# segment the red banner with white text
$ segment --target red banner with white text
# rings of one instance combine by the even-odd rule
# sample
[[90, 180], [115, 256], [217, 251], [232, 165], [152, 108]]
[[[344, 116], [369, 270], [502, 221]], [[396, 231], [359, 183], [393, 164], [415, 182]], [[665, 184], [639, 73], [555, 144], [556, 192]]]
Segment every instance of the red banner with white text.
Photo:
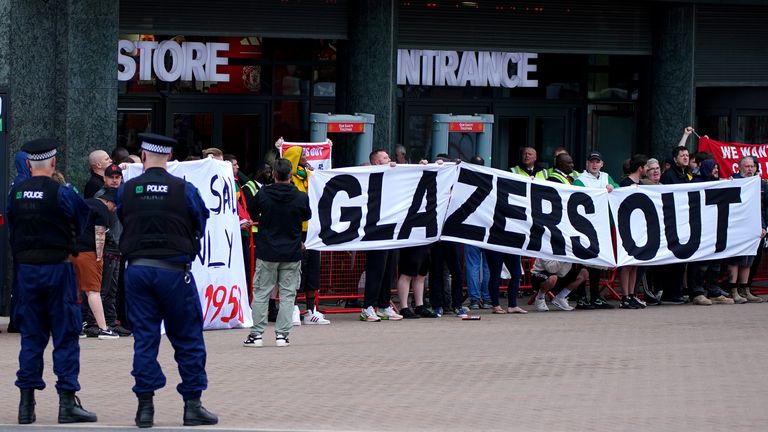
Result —
[[746, 156], [754, 156], [758, 159], [759, 173], [763, 179], [768, 180], [768, 144], [756, 144], [728, 143], [716, 141], [706, 137], [700, 137], [698, 148], [700, 152], [708, 152], [712, 154], [719, 167], [719, 176], [723, 179], [728, 178], [739, 171], [738, 166], [739, 160]]

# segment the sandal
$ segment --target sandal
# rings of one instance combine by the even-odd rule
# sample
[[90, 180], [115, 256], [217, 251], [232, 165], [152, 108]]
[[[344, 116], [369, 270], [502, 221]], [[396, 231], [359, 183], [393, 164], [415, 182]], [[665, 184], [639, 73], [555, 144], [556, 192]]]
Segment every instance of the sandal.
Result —
[[506, 312], [510, 314], [526, 314], [529, 312], [526, 310], [521, 308], [516, 306], [517, 307], [508, 307]]
[[505, 314], [508, 312], [505, 310], [500, 306], [494, 306], [492, 309], [492, 313], [495, 314]]

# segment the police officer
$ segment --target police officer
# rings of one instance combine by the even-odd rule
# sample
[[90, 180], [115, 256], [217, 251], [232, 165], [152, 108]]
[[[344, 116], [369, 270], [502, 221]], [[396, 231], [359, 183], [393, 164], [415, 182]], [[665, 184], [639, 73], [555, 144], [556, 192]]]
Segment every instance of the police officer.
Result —
[[161, 338], [160, 325], [164, 319], [167, 337], [174, 349], [182, 382], [176, 387], [185, 402], [183, 420], [185, 426], [217, 424], [219, 418], [201, 406], [201, 392], [207, 388], [206, 351], [202, 333], [203, 323], [202, 309], [194, 279], [190, 271], [190, 262], [200, 249], [200, 241], [209, 213], [196, 187], [182, 179], [167, 173], [166, 165], [176, 140], [156, 134], [140, 134], [141, 146], [141, 159], [145, 170], [143, 174], [127, 182], [119, 189], [117, 199], [117, 212], [124, 228], [118, 247], [128, 263], [125, 273], [125, 286], [128, 315], [134, 330], [134, 357], [132, 374], [135, 379], [134, 391], [138, 399], [138, 408], [135, 420], [138, 427], [152, 427], [154, 414], [153, 397], [155, 391], [165, 386], [166, 380], [156, 359]]
[[22, 148], [27, 154], [31, 177], [13, 186], [10, 192], [7, 211], [10, 228], [10, 241], [15, 263], [15, 286], [17, 298], [15, 320], [21, 334], [21, 346], [16, 384], [21, 393], [18, 417], [19, 424], [28, 424], [36, 421], [34, 390], [43, 390], [46, 385], [42, 378], [43, 366], [43, 353], [51, 336], [54, 344], [53, 356], [54, 372], [58, 377], [56, 388], [59, 395], [58, 423], [95, 422], [98, 416], [83, 409], [74, 392], [81, 390], [78, 382], [79, 368], [79, 336], [81, 325], [80, 307], [77, 303], [78, 293], [74, 270], [67, 257], [74, 249], [76, 237], [83, 231], [88, 219], [89, 209], [85, 202], [70, 188], [50, 179], [56, 167], [56, 150], [58, 143], [52, 139], [38, 139], [26, 143]]

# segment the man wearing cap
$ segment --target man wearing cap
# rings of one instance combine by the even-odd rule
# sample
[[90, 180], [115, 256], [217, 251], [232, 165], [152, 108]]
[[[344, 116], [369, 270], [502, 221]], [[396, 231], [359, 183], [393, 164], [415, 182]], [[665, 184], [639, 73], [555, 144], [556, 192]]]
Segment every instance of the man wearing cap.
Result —
[[83, 305], [84, 315], [84, 324], [81, 337], [90, 336], [102, 339], [115, 339], [120, 337], [107, 326], [101, 294], [103, 270], [103, 253], [109, 224], [110, 214], [115, 209], [115, 190], [111, 188], [108, 192], [100, 193], [98, 198], [90, 198], [85, 200], [90, 210], [90, 216], [84, 232], [77, 238], [75, 252], [69, 258], [74, 267], [80, 291], [84, 293], [87, 300]]
[[83, 408], [75, 394], [79, 389], [79, 334], [81, 321], [74, 270], [67, 257], [74, 249], [76, 236], [83, 232], [88, 219], [89, 209], [85, 202], [70, 188], [60, 184], [51, 179], [56, 166], [56, 150], [58, 143], [52, 139], [38, 139], [24, 144], [23, 149], [28, 155], [27, 163], [32, 177], [12, 187], [7, 206], [11, 247], [15, 265], [15, 284], [17, 299], [15, 310], [15, 320], [21, 334], [21, 346], [16, 384], [21, 393], [18, 417], [19, 424], [28, 424], [36, 421], [34, 390], [44, 390], [45, 384], [42, 377], [43, 356], [48, 340], [52, 338], [54, 347], [53, 354], [54, 372], [57, 376], [56, 388], [59, 395], [58, 423], [96, 422], [97, 416]]
[[[582, 186], [590, 188], [594, 188], [605, 189], [610, 192], [619, 186], [608, 173], [600, 171], [604, 165], [604, 161], [600, 152], [596, 151], [592, 151], [588, 156], [586, 163], [586, 168], [583, 172], [573, 183], [576, 186]], [[599, 285], [602, 269], [594, 267], [586, 267], [589, 273], [590, 289], [590, 297], [586, 298], [586, 291], [584, 287], [580, 286], [577, 291], [578, 298], [577, 305], [577, 309], [613, 309], [613, 306], [606, 301], [600, 294], [600, 289]]]
[[91, 176], [83, 190], [83, 194], [84, 198], [92, 198], [95, 193], [104, 186], [104, 174], [107, 167], [113, 163], [109, 155], [104, 150], [95, 150], [89, 154], [89, 163], [91, 170]]
[[118, 190], [117, 211], [124, 228], [119, 247], [128, 264], [124, 277], [129, 320], [133, 324], [134, 340], [134, 357], [132, 374], [136, 380], [133, 390], [139, 400], [135, 422], [138, 427], [152, 427], [154, 417], [153, 392], [165, 386], [166, 381], [157, 359], [161, 336], [160, 325], [164, 320], [167, 337], [174, 349], [181, 379], [177, 389], [185, 401], [183, 423], [188, 426], [217, 424], [218, 418], [202, 406], [200, 398], [203, 390], [207, 389], [206, 352], [203, 336], [203, 314], [194, 278], [190, 271], [190, 263], [200, 248], [200, 238], [203, 234], [209, 213], [196, 187], [190, 183], [167, 172], [167, 164], [177, 140], [156, 134], [139, 134], [144, 173], [126, 183]]

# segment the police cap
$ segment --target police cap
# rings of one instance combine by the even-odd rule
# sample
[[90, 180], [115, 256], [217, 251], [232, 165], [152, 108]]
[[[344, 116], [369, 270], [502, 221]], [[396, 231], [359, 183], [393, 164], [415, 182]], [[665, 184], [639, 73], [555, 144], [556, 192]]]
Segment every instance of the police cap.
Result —
[[39, 138], [26, 143], [22, 146], [22, 150], [27, 153], [28, 160], [37, 161], [42, 161], [54, 157], [59, 144], [55, 139], [47, 138]]
[[94, 194], [94, 198], [100, 198], [108, 201], [115, 202], [116, 198], [116, 193], [117, 189], [115, 188], [103, 187], [98, 191]]
[[138, 134], [138, 137], [141, 141], [141, 149], [149, 152], [161, 154], [170, 154], [177, 143], [175, 139], [158, 134], [148, 133]]

